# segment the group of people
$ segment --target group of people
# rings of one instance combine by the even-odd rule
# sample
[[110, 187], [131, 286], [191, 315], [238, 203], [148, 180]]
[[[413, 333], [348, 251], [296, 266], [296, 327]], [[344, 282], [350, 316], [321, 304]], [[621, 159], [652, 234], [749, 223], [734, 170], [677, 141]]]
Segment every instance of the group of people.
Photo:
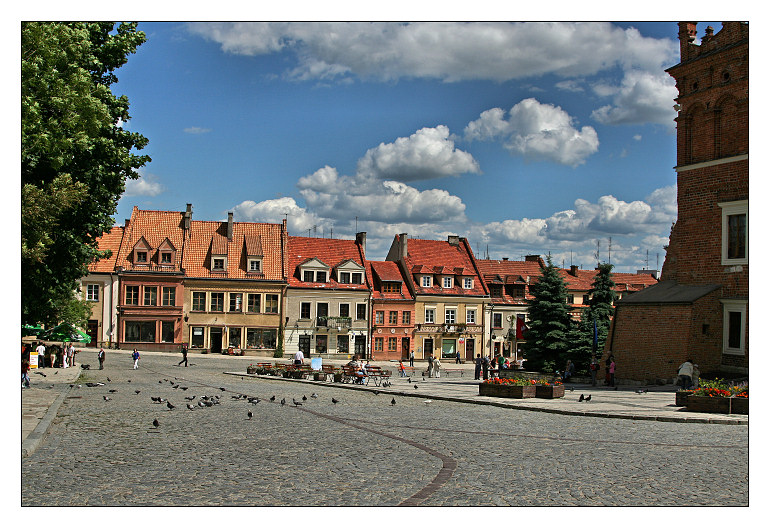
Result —
[[488, 379], [490, 369], [517, 369], [521, 368], [521, 364], [515, 360], [511, 360], [500, 355], [494, 357], [488, 356], [482, 356], [478, 353], [475, 359], [475, 379]]
[[22, 357], [30, 363], [33, 355], [37, 357], [37, 368], [67, 368], [75, 365], [75, 356], [79, 351], [75, 349], [74, 344], [71, 343], [63, 345], [63, 351], [60, 357], [58, 354], [59, 346], [53, 346], [47, 347], [40, 341], [36, 346], [24, 345], [22, 348]]
[[353, 355], [355, 356], [348, 362], [346, 366], [352, 367], [356, 375], [356, 379], [354, 381], [355, 384], [365, 384], [368, 376], [368, 372], [367, 371], [370, 365], [368, 359], [365, 364], [362, 359], [359, 359], [357, 355]]
[[677, 384], [681, 386], [682, 390], [689, 390], [698, 388], [700, 372], [697, 364], [694, 364], [692, 360], [688, 358], [683, 364], [679, 366]]

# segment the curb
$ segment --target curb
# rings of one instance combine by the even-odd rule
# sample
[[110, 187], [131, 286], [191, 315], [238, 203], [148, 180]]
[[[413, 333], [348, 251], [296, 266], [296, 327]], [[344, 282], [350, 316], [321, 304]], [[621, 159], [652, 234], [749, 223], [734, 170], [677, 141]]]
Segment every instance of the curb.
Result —
[[574, 411], [559, 409], [528, 407], [506, 402], [488, 401], [448, 396], [421, 394], [385, 389], [379, 387], [373, 388], [366, 386], [301, 379], [282, 378], [274, 376], [229, 372], [223, 374], [284, 382], [291, 382], [332, 387], [350, 390], [367, 391], [379, 390], [380, 392], [403, 397], [426, 398], [438, 400], [481, 405], [486, 405], [528, 411], [577, 416], [600, 418], [671, 422], [728, 425], [739, 425], [748, 426], [748, 420], [727, 418], [723, 417], [708, 418], [638, 415], [628, 415], [609, 412], [585, 411]]
[[[68, 394], [72, 391], [71, 387], [67, 386], [59, 395], [54, 402], [48, 409], [44, 416], [32, 432], [22, 442], [22, 457], [28, 457], [34, 453], [41, 443], [57, 414], [59, 408]], [[81, 366], [77, 366], [78, 373], [75, 379], [79, 378], [82, 372]]]

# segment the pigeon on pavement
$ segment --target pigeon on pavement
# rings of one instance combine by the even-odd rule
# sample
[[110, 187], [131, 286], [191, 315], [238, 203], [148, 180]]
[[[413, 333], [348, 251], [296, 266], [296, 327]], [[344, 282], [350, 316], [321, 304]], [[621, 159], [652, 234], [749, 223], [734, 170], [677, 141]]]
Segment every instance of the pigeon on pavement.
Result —
[[253, 416], [253, 414], [251, 410], [250, 409], [247, 413], [247, 416], [249, 420], [251, 420]]
[[167, 407], [169, 410], [173, 410], [175, 407], [174, 405], [169, 402], [166, 403]]
[[396, 405], [396, 401], [394, 397], [391, 401], [391, 405], [394, 406]]
[[581, 394], [578, 401], [581, 402], [583, 402], [585, 398], [584, 394]]
[[585, 399], [585, 401], [591, 401], [591, 395], [589, 394]]
[[335, 399], [335, 398], [332, 398], [332, 403], [336, 405], [336, 404], [340, 401]]
[[155, 428], [159, 427], [160, 424], [157, 418], [155, 418], [152, 423]]
[[186, 403], [187, 408], [190, 410], [194, 410], [194, 406], [188, 403], [187, 405]]

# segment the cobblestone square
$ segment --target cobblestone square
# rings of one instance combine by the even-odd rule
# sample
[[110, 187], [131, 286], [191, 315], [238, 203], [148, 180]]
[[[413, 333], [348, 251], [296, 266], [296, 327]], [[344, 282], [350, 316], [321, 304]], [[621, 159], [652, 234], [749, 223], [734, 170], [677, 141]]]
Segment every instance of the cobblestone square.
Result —
[[[22, 506], [198, 506], [209, 505], [256, 506], [547, 506], [748, 506], [748, 434], [746, 426], [626, 420], [573, 416], [418, 398], [397, 397], [394, 406], [390, 394], [227, 375], [224, 371], [243, 370], [250, 360], [194, 355], [189, 368], [177, 367], [175, 357], [144, 355], [136, 371], [128, 357], [114, 353], [103, 371], [84, 371], [83, 387], [71, 389], [40, 448], [22, 463]], [[696, 475], [706, 475], [730, 486], [703, 486]], [[219, 397], [219, 404], [200, 407], [201, 396]], [[254, 405], [238, 395], [257, 396], [262, 400]], [[175, 406], [152, 402], [151, 397], [161, 397]], [[96, 387], [85, 386], [86, 381], [105, 383]]]

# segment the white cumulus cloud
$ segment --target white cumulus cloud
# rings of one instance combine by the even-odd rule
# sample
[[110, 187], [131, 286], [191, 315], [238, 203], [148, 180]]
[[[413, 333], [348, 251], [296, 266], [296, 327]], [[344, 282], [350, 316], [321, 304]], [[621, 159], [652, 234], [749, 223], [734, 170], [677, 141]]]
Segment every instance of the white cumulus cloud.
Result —
[[499, 107], [481, 113], [480, 118], [468, 124], [465, 129], [465, 138], [469, 140], [486, 140], [501, 139], [506, 149], [529, 160], [548, 160], [573, 167], [585, 163], [586, 158], [598, 150], [599, 142], [597, 133], [593, 127], [587, 126], [578, 129], [573, 126], [573, 118], [558, 106], [541, 103], [532, 97], [519, 102], [510, 109], [508, 119]]
[[139, 175], [141, 176], [137, 179], [128, 179], [126, 182], [124, 196], [147, 196], [151, 197], [156, 196], [164, 192], [165, 188], [158, 180], [156, 175], [149, 173]]

